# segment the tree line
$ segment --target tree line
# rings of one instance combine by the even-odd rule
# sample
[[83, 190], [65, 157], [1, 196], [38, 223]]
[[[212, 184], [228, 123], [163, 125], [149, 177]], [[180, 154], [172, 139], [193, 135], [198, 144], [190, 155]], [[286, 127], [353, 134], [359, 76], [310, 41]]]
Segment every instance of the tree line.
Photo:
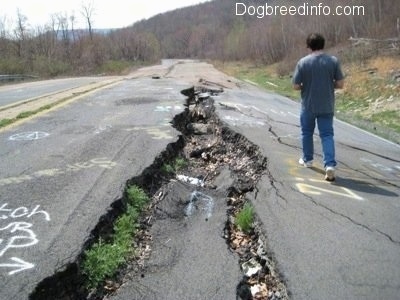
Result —
[[[363, 14], [354, 13], [346, 15], [325, 14], [315, 15], [279, 15], [257, 16], [254, 9], [267, 5], [285, 7], [300, 5], [298, 1], [288, 0], [271, 0], [267, 2], [258, 0], [214, 0], [190, 7], [182, 8], [155, 16], [149, 19], [137, 22], [130, 27], [102, 32], [96, 31], [92, 26], [92, 7], [83, 7], [82, 14], [87, 22], [87, 29], [74, 29], [75, 17], [60, 13], [53, 16], [48, 24], [38, 28], [28, 28], [28, 17], [18, 13], [13, 31], [6, 30], [5, 23], [0, 20], [0, 73], [30, 73], [48, 76], [55, 76], [63, 74], [86, 74], [116, 69], [138, 63], [154, 62], [162, 58], [189, 58], [214, 59], [222, 61], [247, 60], [263, 64], [269, 64], [297, 57], [305, 52], [305, 38], [309, 32], [319, 32], [325, 35], [329, 47], [339, 47], [351, 38], [400, 39], [400, 2], [396, 0], [342, 0], [318, 1], [310, 0], [301, 4], [310, 7], [322, 4], [331, 8], [340, 6], [349, 8], [363, 6]], [[236, 7], [237, 3], [255, 7], [251, 12], [237, 16]]]

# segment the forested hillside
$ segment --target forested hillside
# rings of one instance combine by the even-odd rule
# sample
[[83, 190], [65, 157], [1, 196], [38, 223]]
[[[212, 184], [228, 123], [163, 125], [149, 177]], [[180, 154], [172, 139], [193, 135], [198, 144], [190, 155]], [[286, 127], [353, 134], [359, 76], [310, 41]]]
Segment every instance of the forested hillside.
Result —
[[[239, 60], [243, 59], [258, 60], [267, 63], [274, 62], [294, 53], [298, 53], [300, 47], [304, 49], [304, 40], [308, 33], [317, 31], [324, 34], [329, 42], [330, 47], [353, 38], [365, 37], [381, 39], [399, 37], [400, 33], [398, 22], [400, 15], [400, 2], [395, 0], [338, 0], [324, 1], [325, 5], [317, 7], [322, 1], [312, 1], [303, 2], [290, 0], [264, 1], [248, 1], [216, 0], [190, 8], [182, 9], [160, 15], [134, 25], [135, 29], [141, 31], [149, 31], [155, 34], [160, 44], [163, 56], [168, 57], [187, 57], [216, 58], [222, 60]], [[284, 16], [281, 7], [288, 8], [293, 5], [304, 6], [304, 14], [308, 11], [308, 15], [289, 15], [289, 11]], [[347, 8], [341, 15], [325, 15], [329, 12], [334, 14], [336, 7]], [[249, 6], [262, 7], [264, 11], [260, 8], [252, 15]], [[273, 13], [271, 7], [279, 6], [277, 14]], [[268, 16], [265, 7], [266, 3], [270, 7]], [[295, 13], [303, 13], [300, 9]]]
[[[399, 54], [400, 20], [400, 0], [333, 0], [300, 2], [291, 0], [250, 1], [214, 0], [194, 6], [167, 12], [139, 22], [130, 27], [111, 31], [107, 33], [98, 33], [90, 28], [90, 19], [88, 19], [88, 30], [74, 30], [74, 17], [62, 15], [55, 16], [47, 25], [32, 29], [28, 25], [29, 16], [18, 15], [14, 30], [7, 30], [0, 18], [0, 74], [20, 73], [53, 76], [65, 74], [83, 74], [103, 72], [107, 73], [118, 72], [135, 63], [155, 62], [161, 58], [205, 58], [223, 61], [248, 60], [263, 64], [269, 64], [288, 58], [297, 57], [305, 51], [304, 39], [309, 32], [317, 31], [323, 33], [328, 41], [328, 47], [340, 46], [351, 38], [371, 38], [377, 40], [389, 39], [394, 43], [389, 43], [390, 51]], [[381, 49], [377, 45], [377, 49], [370, 49], [372, 55]], [[336, 14], [338, 6], [342, 8], [341, 15]]]

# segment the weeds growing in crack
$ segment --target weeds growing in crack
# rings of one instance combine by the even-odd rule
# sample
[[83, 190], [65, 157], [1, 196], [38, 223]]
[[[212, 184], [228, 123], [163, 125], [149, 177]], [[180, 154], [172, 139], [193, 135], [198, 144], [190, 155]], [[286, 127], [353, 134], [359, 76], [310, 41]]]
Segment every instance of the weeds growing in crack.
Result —
[[[265, 240], [258, 226], [255, 213], [243, 194], [234, 194], [229, 197], [228, 202], [229, 207], [228, 214], [230, 216], [226, 224], [225, 235], [229, 246], [239, 257], [239, 263], [243, 273], [243, 277], [237, 288], [238, 299], [247, 300], [273, 300], [288, 299], [286, 289], [275, 270], [274, 264], [268, 256], [266, 251]], [[247, 229], [245, 225], [239, 225], [238, 217], [244, 219], [246, 224], [252, 224]]]
[[246, 234], [250, 232], [253, 227], [254, 217], [254, 210], [253, 206], [249, 203], [248, 202], [244, 204], [243, 208], [239, 211], [235, 217], [235, 225], [241, 230], [246, 233]]
[[139, 227], [138, 222], [140, 214], [149, 201], [149, 198], [142, 189], [136, 186], [132, 186], [127, 188], [126, 192], [127, 196], [127, 205], [126, 212], [117, 219], [114, 225], [114, 231], [108, 242], [101, 239], [89, 249], [85, 251], [82, 267], [82, 271], [87, 279], [86, 286], [89, 290], [95, 288], [107, 278], [112, 278], [121, 265], [126, 262], [129, 256], [134, 253], [134, 249], [132, 245], [132, 240], [137, 229]]
[[161, 169], [162, 172], [168, 174], [175, 174], [181, 170], [185, 168], [186, 168], [188, 163], [186, 159], [179, 157], [178, 157], [171, 163], [164, 163]]

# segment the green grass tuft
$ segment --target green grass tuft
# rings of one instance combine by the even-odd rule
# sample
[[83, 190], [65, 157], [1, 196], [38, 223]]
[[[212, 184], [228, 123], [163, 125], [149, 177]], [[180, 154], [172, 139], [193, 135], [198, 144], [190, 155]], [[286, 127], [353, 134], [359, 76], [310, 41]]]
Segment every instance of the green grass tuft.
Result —
[[163, 173], [172, 174], [176, 173], [187, 167], [187, 161], [183, 158], [179, 158], [178, 156], [172, 164], [165, 163], [161, 168], [161, 170]]
[[181, 170], [187, 167], [187, 161], [185, 159], [181, 158], [177, 158], [176, 157], [174, 166], [175, 172], [176, 172]]
[[0, 128], [3, 127], [7, 126], [13, 123], [15, 121], [11, 119], [3, 119], [1, 120], [0, 121]]
[[254, 210], [253, 206], [249, 203], [246, 203], [240, 211], [236, 216], [235, 221], [236, 226], [238, 226], [243, 232], [248, 233], [250, 232], [253, 227], [254, 217]]
[[120, 267], [134, 252], [132, 241], [138, 227], [138, 221], [140, 213], [149, 202], [149, 198], [143, 190], [136, 186], [130, 186], [126, 191], [128, 202], [126, 212], [118, 218], [114, 224], [114, 233], [110, 241], [105, 242], [101, 239], [86, 251], [82, 265], [83, 274], [85, 274], [87, 279], [86, 284], [87, 289], [91, 289], [96, 287], [107, 278], [112, 277]]

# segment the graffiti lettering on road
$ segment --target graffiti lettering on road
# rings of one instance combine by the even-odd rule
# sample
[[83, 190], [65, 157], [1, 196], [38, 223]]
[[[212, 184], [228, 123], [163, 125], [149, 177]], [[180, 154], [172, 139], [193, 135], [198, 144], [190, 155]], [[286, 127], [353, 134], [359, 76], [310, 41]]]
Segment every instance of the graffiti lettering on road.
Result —
[[8, 185], [13, 184], [17, 184], [36, 179], [46, 177], [53, 177], [65, 174], [72, 172], [77, 172], [86, 169], [92, 168], [96, 168], [111, 169], [117, 165], [117, 163], [109, 160], [106, 158], [95, 158], [85, 162], [80, 162], [72, 164], [68, 164], [63, 168], [56, 168], [40, 170], [33, 173], [29, 175], [23, 175], [15, 177], [0, 178], [0, 186]]
[[[28, 269], [32, 269], [35, 265], [15, 256], [16, 253], [19, 249], [31, 247], [38, 244], [39, 240], [33, 229], [33, 218], [50, 222], [50, 214], [44, 210], [40, 209], [40, 205], [37, 205], [32, 209], [23, 206], [14, 208], [10, 207], [8, 203], [4, 203], [0, 205], [0, 271], [4, 269], [8, 271], [8, 275], [12, 275]], [[9, 258], [5, 255], [11, 252], [13, 256]], [[26, 222], [27, 220], [32, 222]]]
[[43, 210], [38, 210], [40, 209], [40, 205], [36, 205], [32, 210], [30, 210], [26, 207], [19, 207], [15, 209], [9, 208], [7, 208], [8, 204], [9, 203], [5, 203], [0, 206], [0, 220], [13, 219], [24, 217], [28, 218], [32, 218], [34, 216], [39, 215], [43, 216], [46, 221], [50, 221], [50, 217], [48, 213], [47, 212]]
[[9, 232], [9, 234], [17, 234], [12, 236], [6, 240], [4, 239], [0, 239], [0, 258], [10, 249], [30, 247], [38, 243], [38, 240], [35, 233], [31, 230], [32, 224], [25, 222], [12, 222], [0, 229], [1, 235], [3, 238], [3, 230], [6, 236]]
[[26, 132], [15, 134], [9, 137], [8, 139], [12, 141], [29, 141], [41, 139], [46, 137], [49, 136], [49, 133], [37, 131], [34, 131], [30, 132]]

